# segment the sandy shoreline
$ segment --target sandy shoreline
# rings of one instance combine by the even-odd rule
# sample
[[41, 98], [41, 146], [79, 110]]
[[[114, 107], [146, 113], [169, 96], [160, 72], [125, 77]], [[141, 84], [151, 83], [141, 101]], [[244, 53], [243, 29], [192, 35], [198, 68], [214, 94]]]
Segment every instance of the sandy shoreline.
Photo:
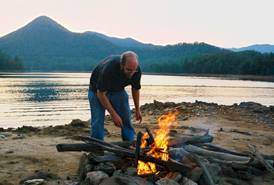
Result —
[[[164, 113], [176, 109], [180, 110], [180, 114], [178, 117], [178, 124], [172, 128], [172, 132], [181, 135], [192, 135], [199, 134], [199, 131], [209, 129], [214, 138], [213, 143], [220, 145], [229, 149], [240, 151], [248, 151], [247, 144], [254, 144], [263, 154], [274, 155], [274, 106], [267, 107], [256, 103], [249, 102], [228, 106], [202, 102], [188, 103], [177, 103], [170, 102], [164, 103], [155, 101], [154, 103], [142, 105], [141, 110], [144, 117], [141, 126], [133, 120], [136, 131], [144, 130], [145, 125], [152, 129], [157, 127], [157, 118]], [[18, 184], [23, 179], [38, 173], [43, 174], [48, 178], [47, 184], [63, 184], [73, 178], [77, 173], [79, 160], [81, 155], [80, 152], [57, 153], [55, 146], [60, 143], [80, 143], [73, 137], [79, 135], [88, 136], [90, 130], [88, 121], [74, 120], [69, 124], [60, 126], [51, 126], [43, 128], [31, 127], [24, 126], [14, 129], [11, 128], [7, 129], [0, 128], [0, 185]], [[114, 126], [108, 115], [105, 122], [106, 126], [106, 134], [105, 141], [111, 141], [121, 140], [120, 135], [120, 129]], [[274, 182], [266, 182], [266, 184], [273, 183]]]

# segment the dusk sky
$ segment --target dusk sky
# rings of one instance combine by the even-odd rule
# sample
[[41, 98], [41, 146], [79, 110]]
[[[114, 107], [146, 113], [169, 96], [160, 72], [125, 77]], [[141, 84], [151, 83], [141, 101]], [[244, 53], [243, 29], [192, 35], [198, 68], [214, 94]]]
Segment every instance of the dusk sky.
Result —
[[2, 0], [0, 8], [0, 37], [18, 29], [37, 17], [43, 15], [50, 17], [68, 29], [74, 32], [94, 31], [117, 37], [131, 37], [145, 43], [161, 44], [163, 45], [184, 42], [192, 43], [196, 41], [200, 42], [204, 42], [222, 47], [240, 47], [255, 44], [274, 44], [274, 26], [273, 22], [274, 14], [274, 0], [268, 0], [68, 0]]

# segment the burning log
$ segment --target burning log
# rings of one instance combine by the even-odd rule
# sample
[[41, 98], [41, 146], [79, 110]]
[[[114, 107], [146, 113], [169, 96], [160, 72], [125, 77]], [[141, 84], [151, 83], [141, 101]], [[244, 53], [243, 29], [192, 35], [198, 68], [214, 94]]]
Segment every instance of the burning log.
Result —
[[150, 145], [155, 142], [154, 137], [151, 131], [148, 127], [145, 127], [146, 131], [147, 132], [149, 136], [148, 141], [149, 146]]
[[[226, 175], [235, 178], [241, 178], [248, 181], [252, 175], [257, 174], [264, 175], [266, 171], [273, 174], [274, 170], [272, 166], [273, 160], [269, 163], [264, 157], [255, 147], [251, 148], [253, 156], [248, 153], [242, 153], [226, 149], [211, 143], [213, 140], [213, 136], [209, 135], [209, 130], [204, 130], [206, 134], [199, 136], [182, 137], [168, 138], [171, 136], [178, 136], [178, 134], [170, 134], [170, 130], [173, 126], [177, 112], [161, 116], [158, 120], [159, 128], [152, 130], [146, 128], [146, 133], [138, 132], [136, 142], [121, 142], [109, 143], [93, 138], [79, 136], [78, 138], [86, 143], [84, 144], [58, 144], [56, 147], [59, 152], [70, 151], [82, 151], [91, 152], [88, 156], [88, 164], [83, 168], [92, 169], [95, 173], [96, 170], [109, 171], [105, 166], [110, 166], [111, 172], [105, 172], [111, 176], [115, 176], [112, 174], [123, 174], [127, 175], [131, 174], [138, 175], [138, 178], [144, 177], [151, 180], [157, 184], [156, 180], [164, 177], [177, 179], [179, 183], [182, 183], [182, 176], [190, 179], [201, 184], [212, 185], [219, 182], [220, 175]], [[177, 173], [176, 177], [167, 174], [169, 173]], [[272, 160], [274, 156], [269, 156]], [[109, 152], [107, 155], [105, 151]]]
[[[193, 167], [186, 164], [183, 164], [172, 159], [170, 159], [167, 161], [162, 160], [145, 154], [140, 154], [139, 157], [139, 159], [145, 162], [150, 162], [155, 163], [166, 168], [171, 171], [177, 171], [183, 174], [183, 175], [187, 175], [187, 174], [191, 169]], [[112, 152], [119, 156], [124, 157], [126, 157], [134, 159], [135, 157], [135, 152], [131, 150], [124, 148], [114, 144], [104, 142], [95, 138], [80, 137], [83, 139], [83, 140], [104, 150]]]
[[142, 136], [143, 136], [142, 132], [138, 132], [137, 137], [136, 145], [135, 156], [135, 164], [136, 168], [138, 165], [139, 155], [140, 157], [141, 144]]

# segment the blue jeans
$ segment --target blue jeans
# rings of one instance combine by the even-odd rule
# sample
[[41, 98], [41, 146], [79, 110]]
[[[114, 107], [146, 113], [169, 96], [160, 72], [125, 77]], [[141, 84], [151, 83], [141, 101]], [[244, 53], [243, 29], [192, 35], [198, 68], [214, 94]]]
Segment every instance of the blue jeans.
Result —
[[[130, 141], [134, 140], [135, 132], [131, 122], [131, 113], [128, 99], [128, 95], [124, 89], [123, 91], [115, 92], [107, 92], [107, 96], [110, 102], [114, 109], [121, 118], [123, 123], [121, 130], [122, 139], [125, 141]], [[96, 93], [91, 90], [89, 90], [88, 94], [89, 104], [90, 102], [91, 120], [91, 137], [93, 137], [102, 140], [104, 139], [104, 125], [105, 113], [105, 109], [102, 105], [97, 97]]]

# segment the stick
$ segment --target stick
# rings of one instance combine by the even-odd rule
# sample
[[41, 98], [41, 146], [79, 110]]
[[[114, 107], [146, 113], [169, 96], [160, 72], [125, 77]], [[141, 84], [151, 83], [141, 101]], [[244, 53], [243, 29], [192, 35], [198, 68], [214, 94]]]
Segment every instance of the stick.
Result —
[[145, 127], [146, 131], [147, 132], [149, 136], [148, 143], [150, 146], [153, 142], [154, 144], [154, 137], [151, 131], [148, 127]]
[[210, 173], [204, 164], [199, 158], [197, 155], [193, 154], [191, 156], [202, 169], [204, 173], [203, 174], [204, 179], [207, 185], [215, 185], [215, 184], [212, 177]]
[[136, 145], [135, 154], [135, 165], [137, 169], [140, 152], [140, 148], [141, 150], [140, 146], [142, 141], [140, 140], [142, 140], [142, 136], [143, 136], [142, 132], [138, 132], [137, 137]]
[[248, 145], [251, 150], [251, 151], [256, 158], [266, 169], [266, 170], [272, 174], [274, 174], [274, 168], [265, 160], [257, 149], [254, 145], [248, 144]]

